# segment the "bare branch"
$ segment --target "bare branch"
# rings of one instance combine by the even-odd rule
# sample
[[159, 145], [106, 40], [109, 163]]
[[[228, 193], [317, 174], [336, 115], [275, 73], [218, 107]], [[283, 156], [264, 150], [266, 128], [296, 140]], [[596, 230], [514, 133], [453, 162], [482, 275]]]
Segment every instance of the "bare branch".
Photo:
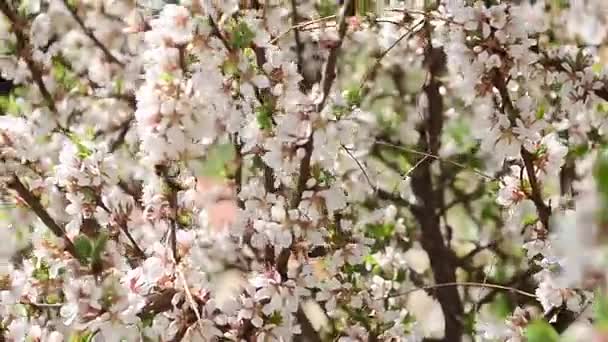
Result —
[[76, 9], [72, 5], [71, 7], [67, 0], [63, 0], [63, 3], [66, 8], [71, 14], [82, 30], [104, 54], [108, 60], [124, 68], [124, 63], [118, 60], [100, 40], [94, 35], [93, 31], [86, 26], [83, 20], [79, 16]]
[[78, 259], [78, 255], [72, 241], [68, 238], [64, 229], [55, 222], [44, 208], [38, 199], [30, 192], [15, 174], [7, 186], [17, 192], [20, 198], [23, 199], [46, 226], [51, 230], [54, 235], [63, 240], [65, 249], [75, 258]]
[[419, 287], [400, 293], [394, 295], [390, 295], [387, 297], [394, 297], [405, 296], [418, 291], [423, 291], [436, 289], [440, 288], [451, 287], [473, 287], [486, 288], [506, 291], [516, 293], [523, 296], [530, 298], [537, 299], [536, 295], [513, 287], [506, 286], [488, 283], [462, 282], [450, 282]]

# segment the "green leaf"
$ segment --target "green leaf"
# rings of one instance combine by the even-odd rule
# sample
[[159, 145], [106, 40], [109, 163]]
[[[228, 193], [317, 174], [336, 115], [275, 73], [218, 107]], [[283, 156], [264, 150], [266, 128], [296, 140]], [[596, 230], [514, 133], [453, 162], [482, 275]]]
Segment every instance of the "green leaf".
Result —
[[56, 293], [52, 293], [46, 296], [46, 302], [50, 304], [54, 304], [61, 303], [61, 297]]
[[377, 240], [383, 240], [392, 237], [395, 228], [394, 224], [390, 223], [385, 223], [383, 224], [373, 224], [368, 226], [367, 233], [369, 236]]
[[9, 94], [0, 96], [0, 113], [4, 113], [13, 115], [17, 115], [21, 112], [21, 108], [17, 102], [17, 99], [12, 92]]
[[256, 118], [259, 126], [262, 130], [267, 131], [271, 130], [273, 126], [272, 117], [273, 112], [273, 108], [267, 104], [263, 104], [256, 109]]
[[68, 0], [67, 2], [68, 6], [72, 8], [73, 9], [77, 9], [79, 2], [79, 0]]
[[105, 248], [106, 244], [108, 238], [106, 234], [102, 234], [92, 243], [91, 250], [91, 263], [97, 263], [101, 261], [101, 256]]
[[491, 310], [499, 317], [505, 319], [511, 314], [513, 310], [512, 309], [510, 300], [503, 294], [499, 294], [496, 298], [491, 304]]
[[269, 323], [277, 325], [277, 326], [282, 324], [283, 319], [281, 313], [277, 311], [275, 311], [268, 317], [268, 321]]
[[559, 342], [559, 335], [551, 325], [544, 320], [537, 320], [528, 325], [525, 335], [528, 342]]
[[93, 341], [94, 333], [86, 331], [82, 332], [73, 332], [69, 339], [69, 342], [89, 342]]
[[93, 152], [93, 151], [81, 143], [80, 142], [76, 144], [78, 150], [78, 154], [79, 158], [84, 159], [85, 159], [91, 156]]
[[193, 165], [194, 169], [194, 173], [198, 176], [201, 176], [215, 178], [225, 178], [229, 176], [228, 167], [234, 160], [236, 156], [236, 152], [233, 145], [228, 143], [223, 144], [216, 144], [210, 147], [204, 160], [201, 160]]
[[119, 78], [115, 80], [114, 85], [114, 90], [116, 94], [122, 94], [124, 90], [124, 80], [123, 78]]
[[353, 88], [346, 91], [344, 95], [345, 99], [349, 106], [360, 106], [361, 102], [361, 97], [360, 88], [357, 86]]
[[88, 237], [83, 235], [79, 235], [74, 241], [74, 245], [78, 257], [81, 261], [86, 262], [90, 259], [93, 249], [93, 245]]
[[[595, 167], [595, 176], [599, 194], [600, 194], [604, 206], [608, 205], [608, 149], [605, 145], [598, 154], [598, 155]], [[603, 222], [608, 222], [608, 210], [602, 210], [598, 212], [600, 216], [599, 219]]]
[[608, 200], [608, 148], [604, 147], [600, 152], [597, 159], [596, 166], [595, 174], [596, 180], [598, 187], [599, 192]]
[[598, 328], [604, 329], [608, 329], [608, 296], [602, 293], [598, 293], [594, 304], [595, 322]]
[[248, 47], [251, 43], [255, 37], [255, 33], [248, 27], [247, 23], [241, 20], [232, 28], [231, 35], [231, 39], [230, 43], [233, 48], [240, 49]]
[[545, 115], [546, 111], [546, 107], [544, 103], [540, 103], [540, 104], [536, 112], [536, 118], [538, 119], [542, 119]]
[[165, 72], [163, 72], [160, 76], [160, 78], [163, 82], [168, 83], [172, 83], [174, 79], [174, 76], [169, 73]]
[[326, 17], [328, 16], [337, 14], [338, 10], [338, 6], [337, 1], [333, 0], [321, 0], [319, 4], [317, 6], [317, 10], [321, 18], [322, 17]]
[[42, 261], [38, 267], [34, 269], [33, 273], [32, 271], [32, 276], [36, 279], [40, 281], [45, 281], [50, 279], [50, 273], [48, 264], [46, 262]]

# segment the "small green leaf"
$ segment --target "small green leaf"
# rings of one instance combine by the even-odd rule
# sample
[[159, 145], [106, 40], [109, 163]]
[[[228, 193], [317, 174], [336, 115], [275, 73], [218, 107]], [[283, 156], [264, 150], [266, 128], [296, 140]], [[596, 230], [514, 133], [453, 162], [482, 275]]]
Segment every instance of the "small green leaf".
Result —
[[357, 85], [357, 87], [347, 90], [344, 95], [345, 99], [349, 106], [360, 106], [361, 102], [361, 96], [360, 89]]
[[268, 319], [269, 323], [277, 325], [277, 326], [282, 324], [283, 319], [281, 313], [277, 311], [274, 311], [270, 317]]
[[204, 159], [194, 164], [194, 173], [198, 176], [217, 178], [226, 178], [229, 172], [227, 169], [229, 165], [233, 162], [236, 156], [236, 152], [232, 144], [215, 144], [209, 148]]
[[68, 0], [67, 2], [68, 6], [72, 8], [72, 9], [76, 9], [78, 7], [79, 1], [80, 0]]
[[122, 94], [122, 93], [124, 90], [124, 80], [123, 78], [119, 78], [115, 80], [114, 85], [114, 90], [116, 94]]
[[602, 329], [608, 329], [608, 297], [604, 294], [600, 293], [596, 295], [596, 299], [594, 305], [595, 318], [595, 322], [598, 327]]
[[17, 101], [17, 99], [13, 93], [12, 92], [9, 94], [0, 96], [0, 113], [5, 113], [13, 115], [17, 115], [21, 112], [21, 108]]
[[394, 224], [390, 223], [386, 223], [382, 224], [373, 224], [368, 226], [367, 233], [369, 236], [377, 240], [384, 240], [389, 238], [392, 237], [395, 228]]
[[338, 5], [336, 1], [332, 0], [321, 0], [319, 4], [317, 6], [317, 10], [320, 16], [322, 17], [326, 17], [328, 16], [337, 14], [338, 10]]
[[101, 261], [101, 256], [105, 248], [106, 243], [108, 238], [106, 234], [102, 234], [92, 243], [91, 250], [91, 262], [93, 263], [97, 263]]
[[93, 151], [89, 148], [83, 143], [83, 139], [77, 135], [73, 133], [72, 132], [69, 136], [70, 140], [76, 145], [77, 149], [77, 154], [80, 159], [85, 159], [89, 157], [93, 154]]
[[256, 117], [259, 127], [263, 130], [267, 131], [272, 129], [273, 125], [272, 119], [273, 109], [272, 107], [266, 104], [263, 104], [256, 109]]
[[608, 197], [608, 148], [603, 148], [599, 153], [596, 165], [596, 170], [595, 174], [597, 183], [599, 188], [598, 190], [605, 196]]
[[505, 319], [511, 314], [513, 310], [512, 309], [510, 300], [503, 294], [499, 294], [496, 298], [491, 304], [491, 310], [499, 317]]
[[[598, 155], [595, 167], [595, 176], [599, 194], [600, 194], [604, 206], [608, 205], [608, 148], [604, 147], [598, 154]], [[608, 222], [608, 211], [602, 209], [599, 213], [600, 217], [598, 218], [603, 222]]]
[[536, 118], [538, 119], [542, 119], [545, 115], [546, 111], [546, 107], [544, 103], [541, 103], [538, 108], [536, 112]]
[[232, 28], [231, 37], [231, 44], [233, 48], [240, 49], [248, 47], [251, 43], [255, 37], [255, 33], [248, 27], [247, 23], [241, 20]]
[[50, 275], [49, 268], [48, 264], [46, 262], [42, 261], [38, 267], [33, 271], [32, 276], [36, 279], [40, 281], [45, 281], [50, 279]]
[[165, 72], [163, 72], [160, 76], [160, 78], [163, 82], [168, 83], [172, 83], [174, 79], [174, 76], [169, 73]]
[[76, 250], [77, 255], [80, 260], [84, 262], [88, 262], [88, 261], [91, 256], [93, 250], [93, 246], [89, 238], [83, 235], [79, 235], [74, 241], [74, 246]]
[[526, 337], [528, 342], [559, 342], [559, 335], [551, 325], [544, 320], [537, 320], [528, 325], [526, 332]]
[[56, 304], [61, 302], [61, 297], [56, 293], [52, 293], [46, 296], [46, 302], [50, 304]]
[[95, 334], [91, 332], [85, 331], [81, 332], [73, 332], [69, 339], [69, 342], [90, 342], [92, 341]]

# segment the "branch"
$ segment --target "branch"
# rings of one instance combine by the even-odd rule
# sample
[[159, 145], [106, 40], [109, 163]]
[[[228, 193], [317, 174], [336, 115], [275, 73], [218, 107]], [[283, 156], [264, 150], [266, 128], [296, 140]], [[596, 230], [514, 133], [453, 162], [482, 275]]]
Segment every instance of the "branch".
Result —
[[304, 46], [301, 40], [300, 31], [298, 25], [299, 21], [299, 17], [297, 9], [297, 0], [291, 0], [291, 6], [292, 10], [291, 13], [291, 17], [294, 29], [294, 37], [296, 45], [297, 65], [297, 69], [299, 74], [303, 76], [303, 79], [301, 85], [301, 90], [305, 91], [311, 89], [314, 81], [306, 78], [304, 71], [303, 73], [304, 67], [304, 57], [303, 59]]
[[[441, 229], [441, 219], [439, 211], [442, 206], [442, 195], [438, 193], [434, 184], [431, 166], [434, 160], [425, 155], [420, 154], [423, 162], [419, 163], [412, 173], [412, 190], [419, 200], [419, 205], [412, 206], [411, 210], [421, 229], [421, 243], [423, 248], [429, 256], [434, 279], [437, 284], [455, 284], [458, 261], [453, 251], [446, 245]], [[419, 127], [420, 137], [418, 144], [418, 150], [424, 151], [430, 155], [437, 155], [440, 145], [444, 119], [443, 114], [444, 109], [443, 98], [440, 92], [441, 82], [438, 78], [445, 67], [446, 60], [444, 50], [432, 46], [430, 27], [425, 23], [427, 44], [424, 63], [428, 70], [427, 82], [424, 87], [424, 91], [428, 99], [429, 106], [425, 119]], [[441, 285], [436, 295], [444, 314], [445, 326], [445, 341], [461, 341], [464, 330], [462, 319], [464, 313], [464, 309], [459, 293], [455, 287], [446, 285]]]
[[170, 223], [171, 223], [169, 240], [172, 253], [174, 259], [176, 264], [179, 262], [179, 257], [177, 249], [177, 236], [176, 238], [177, 222], [176, 216], [177, 214], [177, 192], [182, 190], [181, 186], [171, 179], [168, 173], [168, 168], [163, 165], [157, 165], [155, 169], [157, 176], [161, 177], [169, 189], [168, 200], [171, 211]]
[[436, 160], [440, 162], [451, 164], [460, 168], [472, 171], [474, 173], [489, 181], [497, 180], [496, 178], [481, 171], [472, 167], [466, 165], [449, 159], [443, 158], [435, 154], [427, 152], [420, 151], [416, 149], [410, 148], [385, 141], [381, 140], [376, 140], [375, 144], [389, 147], [406, 152], [418, 155], [423, 156]]
[[167, 288], [151, 295], [147, 296], [147, 303], [141, 311], [139, 317], [147, 315], [155, 314], [171, 310], [173, 306], [172, 303], [173, 296], [178, 292], [176, 289], [171, 288]]
[[[534, 161], [535, 157], [522, 146], [520, 151], [530, 183], [532, 193], [527, 195], [534, 203], [540, 220], [546, 230], [549, 230], [549, 220], [551, 213], [550, 207], [546, 205], [542, 197], [542, 194], [540, 186], [534, 170]], [[504, 76], [499, 72], [495, 70], [492, 79], [493, 84], [497, 88], [502, 99], [502, 109], [508, 117], [513, 127], [518, 116], [517, 111], [514, 106], [505, 83]]]
[[522, 158], [524, 162], [525, 167], [530, 183], [532, 193], [528, 195], [535, 205], [541, 222], [546, 230], [549, 231], [549, 221], [551, 214], [551, 208], [543, 201], [540, 185], [537, 179], [535, 174], [533, 162], [535, 157], [522, 146], [521, 151]]
[[367, 172], [360, 161], [356, 158], [348, 148], [342, 144], [340, 144], [341, 147], [356, 164], [361, 171], [370, 187], [375, 193], [377, 189], [377, 186], [373, 184]]
[[[354, 5], [353, 0], [346, 0], [341, 11], [341, 15], [338, 25], [338, 29], [339, 39], [336, 45], [331, 48], [324, 70], [322, 81], [322, 96], [321, 100], [316, 107], [316, 111], [320, 112], [323, 108], [328, 97], [332, 84], [336, 77], [336, 65], [339, 52], [346, 34], [347, 24], [345, 13]], [[299, 172], [299, 176], [295, 194], [292, 199], [291, 204], [291, 208], [297, 208], [301, 200], [307, 182], [310, 177], [310, 166], [314, 141], [314, 132], [312, 132], [309, 138], [303, 146], [305, 153], [300, 165]]]
[[68, 0], [63, 0], [63, 3], [82, 30], [105, 55], [107, 59], [116, 64], [124, 68], [124, 63], [118, 60], [108, 49], [94, 34], [85, 24], [81, 18], [79, 17], [77, 12], [75, 8], [69, 4]]
[[41, 204], [38, 198], [35, 197], [25, 186], [15, 174], [7, 186], [15, 191], [16, 191], [20, 198], [23, 199], [40, 219], [52, 232], [55, 236], [63, 240], [65, 249], [75, 258], [78, 259], [78, 255], [72, 241], [67, 236], [63, 228], [60, 227], [51, 217]]
[[448, 283], [443, 283], [425, 286], [413, 289], [400, 293], [387, 296], [390, 297], [394, 297], [405, 296], [412, 293], [419, 291], [425, 291], [435, 289], [450, 287], [470, 287], [487, 288], [497, 290], [501, 290], [516, 293], [523, 296], [530, 298], [537, 299], [536, 295], [513, 287], [487, 283], [465, 282], [452, 282]]
[[222, 34], [217, 24], [211, 15], [208, 15], [208, 20], [210, 24], [212, 31], [211, 33], [219, 39], [227, 50], [231, 53], [232, 50], [229, 43], [225, 37]]
[[364, 89], [367, 82], [370, 78], [376, 71], [380, 65], [383, 58], [388, 55], [388, 53], [392, 50], [403, 40], [408, 37], [415, 32], [419, 25], [425, 22], [421, 21], [410, 28], [406, 28], [406, 32], [404, 33], [384, 51], [379, 54], [374, 63], [365, 73], [360, 83], [359, 88], [360, 90]]
[[317, 106], [317, 112], [320, 112], [323, 108], [328, 97], [332, 85], [336, 77], [336, 65], [339, 51], [340, 51], [347, 29], [346, 13], [350, 11], [354, 5], [354, 0], [346, 0], [343, 6], [340, 19], [338, 23], [338, 33], [339, 39], [335, 45], [331, 48], [325, 67], [322, 80], [322, 98], [320, 102]]
[[0, 1], [0, 10], [9, 20], [12, 24], [12, 29], [16, 37], [17, 43], [17, 51], [19, 56], [23, 58], [31, 73], [34, 82], [45, 100], [47, 106], [56, 116], [58, 113], [53, 97], [44, 83], [41, 69], [32, 57], [32, 48], [25, 32], [26, 24], [21, 19], [9, 6], [7, 1]]

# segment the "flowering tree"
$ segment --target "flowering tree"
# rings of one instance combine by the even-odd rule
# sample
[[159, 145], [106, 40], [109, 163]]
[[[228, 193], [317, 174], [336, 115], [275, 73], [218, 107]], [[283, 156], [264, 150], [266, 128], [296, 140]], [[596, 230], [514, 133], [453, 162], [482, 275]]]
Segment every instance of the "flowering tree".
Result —
[[440, 0], [368, 12], [379, 6], [369, 1], [290, 0], [240, 1], [187, 0], [180, 2], [117, 0], [0, 0], [0, 67], [6, 91], [0, 99], [0, 235], [3, 239], [0, 267], [0, 329], [6, 341], [524, 341], [607, 341], [608, 301], [606, 287], [608, 204], [608, 98], [606, 1], [499, 1]]

